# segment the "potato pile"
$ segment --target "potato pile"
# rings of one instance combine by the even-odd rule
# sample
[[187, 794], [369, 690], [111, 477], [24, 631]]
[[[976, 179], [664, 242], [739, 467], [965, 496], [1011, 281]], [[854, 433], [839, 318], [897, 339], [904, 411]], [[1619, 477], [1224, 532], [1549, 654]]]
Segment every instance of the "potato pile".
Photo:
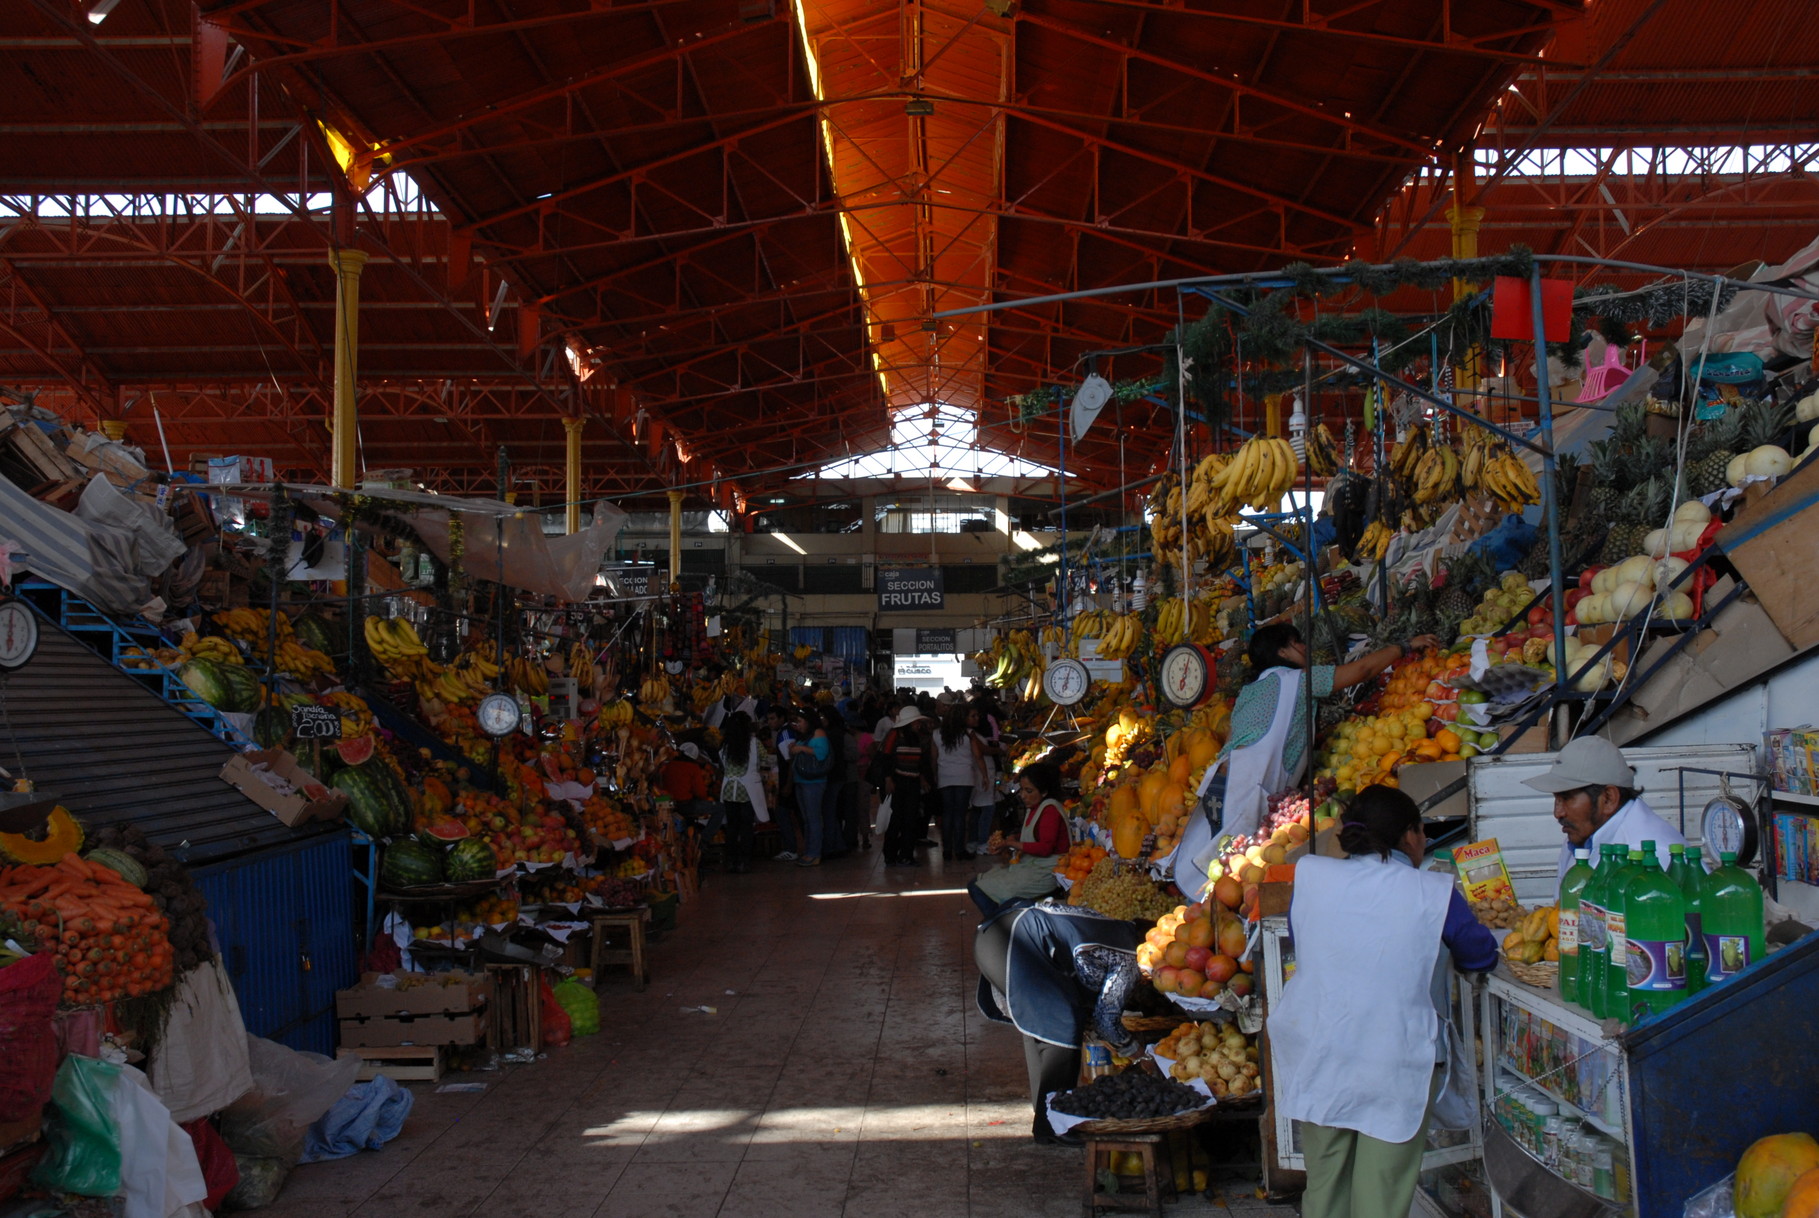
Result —
[[1482, 924], [1493, 929], [1513, 929], [1519, 927], [1530, 912], [1514, 900], [1502, 897], [1492, 897], [1470, 903], [1472, 911]]
[[1241, 1098], [1260, 1089], [1257, 1047], [1233, 1024], [1187, 1022], [1180, 1025], [1153, 1048], [1157, 1055], [1171, 1059], [1170, 1076], [1177, 1081], [1190, 1082], [1197, 1078], [1205, 1082], [1216, 1098]]

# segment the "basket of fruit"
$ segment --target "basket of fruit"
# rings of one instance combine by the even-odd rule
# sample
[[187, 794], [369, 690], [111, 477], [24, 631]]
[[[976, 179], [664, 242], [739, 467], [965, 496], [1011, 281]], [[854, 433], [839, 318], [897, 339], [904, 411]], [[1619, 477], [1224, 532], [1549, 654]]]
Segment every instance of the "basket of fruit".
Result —
[[[1104, 1076], [1073, 1090], [1056, 1093], [1049, 1098], [1052, 1125], [1071, 1124], [1071, 1131], [1085, 1137], [1111, 1137], [1188, 1128], [1205, 1120], [1216, 1101], [1199, 1091], [1180, 1082], [1162, 1078], [1143, 1069], [1132, 1069], [1120, 1074]], [[1055, 1122], [1055, 1115], [1076, 1120]]]
[[[1545, 989], [1554, 988], [1558, 977], [1558, 909], [1550, 906], [1527, 911], [1516, 905], [1513, 910], [1504, 912], [1498, 919], [1502, 924], [1498, 929], [1508, 929], [1499, 945], [1509, 972], [1525, 984]], [[1483, 912], [1479, 919], [1491, 925], [1499, 925], [1487, 919]]]
[[1182, 1022], [1150, 1049], [1151, 1055], [1166, 1075], [1179, 1082], [1192, 1084], [1196, 1079], [1204, 1084], [1216, 1099], [1227, 1104], [1262, 1100], [1258, 1046], [1233, 1023]]

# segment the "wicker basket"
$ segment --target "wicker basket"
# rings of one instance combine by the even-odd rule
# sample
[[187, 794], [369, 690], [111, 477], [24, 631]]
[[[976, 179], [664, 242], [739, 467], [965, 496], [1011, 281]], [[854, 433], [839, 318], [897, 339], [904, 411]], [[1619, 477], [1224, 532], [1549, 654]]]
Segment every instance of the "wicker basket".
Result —
[[1178, 1015], [1147, 1016], [1126, 1012], [1121, 1017], [1121, 1024], [1125, 1029], [1134, 1033], [1140, 1033], [1156, 1031], [1171, 1031], [1185, 1022], [1192, 1022]]
[[1073, 1126], [1069, 1132], [1088, 1138], [1114, 1138], [1127, 1135], [1159, 1133], [1190, 1128], [1203, 1122], [1213, 1114], [1217, 1105], [1208, 1106], [1166, 1116], [1128, 1120], [1104, 1119], [1085, 1121]]
[[1514, 977], [1523, 983], [1532, 987], [1550, 990], [1557, 988], [1559, 972], [1558, 962], [1543, 962], [1527, 964], [1511, 960], [1506, 957], [1504, 963]]

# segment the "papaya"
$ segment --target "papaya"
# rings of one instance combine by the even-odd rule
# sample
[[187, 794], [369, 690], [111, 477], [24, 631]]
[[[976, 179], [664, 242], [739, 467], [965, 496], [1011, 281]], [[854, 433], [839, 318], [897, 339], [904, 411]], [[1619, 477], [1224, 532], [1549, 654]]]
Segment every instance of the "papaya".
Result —
[[1140, 854], [1144, 837], [1149, 827], [1140, 813], [1132, 811], [1121, 814], [1115, 814], [1111, 826], [1114, 853], [1123, 858], [1134, 859]]
[[1152, 824], [1158, 819], [1157, 803], [1162, 791], [1168, 785], [1169, 775], [1165, 769], [1154, 768], [1144, 773], [1139, 781], [1138, 788], [1140, 810], [1146, 819]]
[[1819, 1218], [1819, 1167], [1808, 1170], [1798, 1177], [1784, 1200], [1781, 1218]]
[[1745, 1151], [1737, 1166], [1734, 1203], [1737, 1218], [1781, 1218], [1784, 1205], [1799, 1180], [1819, 1166], [1819, 1142], [1804, 1132], [1768, 1136], [1758, 1140]]

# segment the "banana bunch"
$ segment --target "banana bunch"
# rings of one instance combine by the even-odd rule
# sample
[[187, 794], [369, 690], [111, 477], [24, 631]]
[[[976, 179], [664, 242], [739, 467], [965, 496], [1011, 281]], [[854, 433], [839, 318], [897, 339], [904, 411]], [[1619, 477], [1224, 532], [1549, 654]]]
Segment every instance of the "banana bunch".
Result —
[[1413, 498], [1417, 504], [1430, 504], [1457, 497], [1461, 464], [1458, 454], [1450, 445], [1437, 444], [1428, 448], [1418, 461], [1414, 472], [1416, 487]]
[[[225, 635], [251, 643], [262, 642], [268, 637], [271, 615], [269, 610], [240, 607], [221, 611], [212, 615], [212, 621]], [[281, 613], [277, 617], [277, 634], [280, 639], [289, 638], [293, 632], [289, 617]]]
[[794, 659], [799, 663], [808, 660], [813, 653], [813, 648], [806, 644], [800, 644], [793, 648], [792, 654]]
[[1219, 516], [1233, 515], [1240, 504], [1247, 504], [1256, 510], [1272, 510], [1278, 506], [1283, 495], [1293, 486], [1298, 470], [1298, 462], [1291, 445], [1286, 439], [1254, 435], [1243, 444], [1233, 458], [1211, 478], [1212, 488], [1219, 493], [1214, 505]]
[[1098, 652], [1100, 658], [1111, 660], [1126, 658], [1135, 652], [1142, 642], [1143, 626], [1140, 616], [1134, 613], [1114, 616], [1105, 629], [1100, 641]]
[[1184, 625], [1188, 641], [1204, 644], [1217, 640], [1217, 630], [1215, 616], [1212, 608], [1201, 600], [1185, 601], [1178, 597], [1165, 600], [1160, 603], [1156, 632], [1159, 640], [1164, 646], [1171, 646], [1181, 641]]
[[1227, 454], [1213, 453], [1202, 459], [1192, 473], [1186, 505], [1188, 513], [1192, 516], [1202, 516], [1218, 498], [1215, 480], [1231, 461]]
[[585, 642], [577, 640], [570, 647], [567, 662], [568, 673], [577, 680], [580, 689], [583, 694], [592, 693], [598, 686], [596, 670], [593, 661], [592, 651]]
[[607, 703], [603, 703], [599, 712], [599, 723], [605, 727], [614, 727], [630, 725], [633, 720], [633, 705], [628, 701], [621, 698]]
[[1479, 488], [1486, 465], [1495, 455], [1494, 443], [1480, 428], [1468, 428], [1464, 438], [1465, 452], [1461, 460], [1460, 483], [1467, 492]]
[[1034, 635], [1028, 630], [1014, 630], [995, 643], [993, 650], [996, 655], [996, 663], [987, 683], [1000, 687], [1007, 687], [1033, 677], [1039, 683], [1041, 675], [1046, 667], [1046, 661]]
[[186, 659], [208, 660], [223, 664], [244, 665], [244, 660], [240, 652], [229, 639], [218, 636], [201, 637], [191, 630], [183, 636], [179, 649]]
[[1079, 614], [1073, 621], [1073, 633], [1076, 639], [1083, 638], [1103, 638], [1107, 628], [1114, 616], [1107, 610], [1092, 610]]
[[459, 656], [453, 664], [439, 670], [433, 678], [421, 679], [417, 684], [420, 697], [424, 696], [426, 687], [434, 699], [445, 704], [462, 704], [475, 702], [492, 691], [491, 681], [503, 671], [501, 667], [476, 651], [468, 651]]
[[1178, 478], [1172, 473], [1161, 478], [1152, 491], [1146, 511], [1150, 519], [1153, 552], [1164, 566], [1179, 561], [1183, 543], [1182, 526], [1182, 494]]
[[1416, 424], [1403, 439], [1392, 448], [1388, 461], [1390, 475], [1405, 483], [1413, 481], [1419, 464], [1429, 448], [1429, 438], [1426, 424]]
[[415, 668], [410, 662], [414, 657], [427, 657], [429, 651], [408, 621], [400, 618], [383, 618], [369, 614], [363, 621], [363, 633], [370, 650], [387, 667], [395, 670]]
[[1339, 446], [1335, 438], [1324, 422], [1319, 422], [1306, 434], [1305, 445], [1308, 466], [1315, 476], [1330, 477], [1336, 473], [1340, 465]]
[[[547, 695], [549, 688], [549, 673], [542, 665], [521, 657], [508, 657], [502, 668], [508, 687], [530, 696]], [[502, 671], [496, 667], [495, 672]]]
[[1051, 645], [1058, 648], [1066, 645], [1067, 631], [1061, 627], [1052, 625], [1043, 628], [1040, 632], [1040, 643], [1044, 651]]
[[639, 685], [639, 702], [653, 706], [662, 706], [671, 698], [673, 691], [667, 676], [659, 674], [646, 679]]
[[276, 659], [277, 669], [300, 680], [333, 675], [334, 671], [333, 661], [327, 654], [300, 644], [293, 638], [286, 638], [280, 642]]
[[337, 711], [343, 719], [343, 737], [363, 737], [371, 734], [374, 727], [374, 720], [371, 710], [362, 698], [344, 690], [338, 690], [321, 697], [318, 702]]
[[1209, 570], [1218, 571], [1235, 564], [1238, 556], [1235, 532], [1237, 520], [1236, 516], [1215, 516], [1209, 508], [1204, 521], [1204, 529], [1196, 534], [1196, 553], [1207, 560]]
[[1539, 488], [1534, 474], [1525, 463], [1507, 451], [1497, 453], [1485, 462], [1479, 481], [1480, 487], [1500, 501], [1508, 511], [1519, 511], [1523, 506], [1539, 503]]
[[1359, 540], [1357, 551], [1360, 559], [1378, 560], [1384, 557], [1395, 534], [1394, 530], [1381, 520], [1376, 520], [1369, 524]]

